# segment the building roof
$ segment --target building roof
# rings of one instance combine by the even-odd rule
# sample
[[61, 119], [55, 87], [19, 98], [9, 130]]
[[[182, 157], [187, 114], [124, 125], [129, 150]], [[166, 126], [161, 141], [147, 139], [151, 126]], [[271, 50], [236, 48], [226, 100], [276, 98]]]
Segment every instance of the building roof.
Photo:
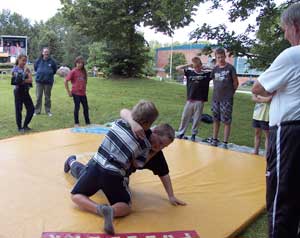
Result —
[[0, 35], [0, 38], [7, 38], [5, 37], [10, 38], [27, 38], [27, 36], [23, 36], [9, 35]]
[[[203, 49], [208, 46], [213, 46], [209, 44], [185, 44], [183, 45], [176, 45], [172, 47], [173, 50], [184, 50], [199, 49]], [[156, 51], [167, 51], [171, 50], [171, 47], [170, 45], [169, 47], [165, 47], [157, 48]]]

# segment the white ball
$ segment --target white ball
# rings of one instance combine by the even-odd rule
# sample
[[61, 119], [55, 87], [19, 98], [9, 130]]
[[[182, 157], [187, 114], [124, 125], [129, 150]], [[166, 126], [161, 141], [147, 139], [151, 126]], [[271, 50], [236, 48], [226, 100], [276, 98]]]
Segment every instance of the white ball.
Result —
[[57, 70], [56, 74], [57, 73], [60, 77], [64, 77], [63, 78], [67, 76], [70, 71], [70, 69], [68, 67], [62, 66]]

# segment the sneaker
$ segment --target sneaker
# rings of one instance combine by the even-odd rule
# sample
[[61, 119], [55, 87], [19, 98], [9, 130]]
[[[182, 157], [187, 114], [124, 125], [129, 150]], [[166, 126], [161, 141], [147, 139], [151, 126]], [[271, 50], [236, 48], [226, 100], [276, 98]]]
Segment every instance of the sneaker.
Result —
[[187, 140], [189, 138], [186, 136], [183, 135], [185, 134], [179, 134], [176, 138], [180, 139], [184, 139]]
[[196, 136], [197, 135], [193, 134], [190, 139], [191, 139], [191, 141], [195, 142], [196, 138]]
[[228, 149], [228, 142], [222, 142], [220, 147], [226, 149]]
[[39, 115], [41, 114], [36, 112], [32, 115], [35, 116]]
[[49, 117], [52, 117], [54, 115], [50, 112], [47, 113]]
[[64, 165], [64, 172], [67, 173], [70, 171], [71, 167], [70, 166], [71, 162], [76, 160], [76, 156], [74, 155], [70, 156], [69, 156], [65, 162]]
[[27, 132], [33, 130], [29, 127], [27, 126], [23, 128], [25, 132]]
[[211, 144], [212, 146], [216, 146], [217, 148], [219, 141], [218, 139], [212, 139]]
[[202, 139], [202, 143], [203, 142], [211, 144], [213, 139], [210, 137], [208, 138]]
[[22, 128], [19, 128], [18, 131], [18, 132], [22, 134], [26, 131]]
[[74, 128], [77, 128], [81, 126], [78, 124], [74, 124]]

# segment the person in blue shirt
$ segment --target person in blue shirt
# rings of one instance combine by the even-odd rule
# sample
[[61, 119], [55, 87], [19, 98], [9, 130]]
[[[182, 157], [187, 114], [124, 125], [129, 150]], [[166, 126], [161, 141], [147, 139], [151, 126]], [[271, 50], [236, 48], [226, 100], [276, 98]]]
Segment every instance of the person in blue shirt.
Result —
[[36, 84], [36, 96], [35, 115], [41, 114], [42, 100], [43, 92], [45, 95], [45, 111], [48, 116], [52, 116], [51, 109], [51, 92], [54, 81], [54, 74], [55, 74], [57, 70], [57, 66], [55, 61], [49, 56], [49, 49], [47, 48], [43, 48], [41, 56], [38, 58], [34, 65], [34, 69], [36, 73], [36, 78], [35, 76]]

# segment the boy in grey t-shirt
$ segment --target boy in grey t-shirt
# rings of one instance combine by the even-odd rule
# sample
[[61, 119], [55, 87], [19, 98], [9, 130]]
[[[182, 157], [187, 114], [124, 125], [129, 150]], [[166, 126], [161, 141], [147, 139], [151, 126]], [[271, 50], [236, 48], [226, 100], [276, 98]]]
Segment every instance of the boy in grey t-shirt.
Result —
[[213, 136], [212, 145], [217, 147], [218, 143], [218, 137], [220, 122], [224, 123], [224, 134], [223, 147], [227, 148], [228, 139], [230, 134], [232, 116], [233, 102], [233, 98], [235, 91], [238, 87], [238, 80], [235, 68], [230, 64], [225, 61], [226, 57], [225, 50], [222, 48], [218, 48], [215, 52], [216, 61], [217, 65], [212, 72], [212, 77], [214, 86], [212, 104], [212, 109], [214, 123], [213, 124]]

